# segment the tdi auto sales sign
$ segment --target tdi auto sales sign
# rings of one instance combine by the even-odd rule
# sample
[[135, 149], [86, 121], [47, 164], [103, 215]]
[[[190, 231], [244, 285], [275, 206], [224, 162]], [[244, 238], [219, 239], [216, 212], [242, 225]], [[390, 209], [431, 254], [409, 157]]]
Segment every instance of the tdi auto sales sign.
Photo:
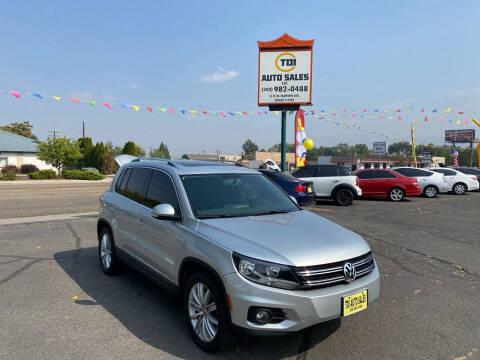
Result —
[[[275, 105], [311, 105], [312, 77], [312, 48], [299, 48], [299, 41], [301, 46], [304, 41], [292, 38], [285, 34], [280, 38], [271, 42], [259, 43], [258, 95], [258, 106]], [[275, 44], [280, 40], [285, 40], [280, 43], [288, 46], [281, 48], [274, 48]], [[286, 44], [286, 40], [290, 41], [291, 47]], [[313, 41], [307, 41], [310, 43], [313, 45]], [[262, 44], [268, 44], [262, 48]]]

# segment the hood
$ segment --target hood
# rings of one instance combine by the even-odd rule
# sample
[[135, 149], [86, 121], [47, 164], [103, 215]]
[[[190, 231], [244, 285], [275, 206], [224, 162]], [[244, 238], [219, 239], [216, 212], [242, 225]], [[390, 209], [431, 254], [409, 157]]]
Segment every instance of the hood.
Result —
[[341, 261], [368, 253], [370, 249], [361, 236], [334, 223], [320, 216], [305, 210], [282, 214], [232, 218], [224, 218], [200, 220], [197, 231], [202, 234], [235, 252], [257, 259], [293, 266], [306, 266], [317, 265]]

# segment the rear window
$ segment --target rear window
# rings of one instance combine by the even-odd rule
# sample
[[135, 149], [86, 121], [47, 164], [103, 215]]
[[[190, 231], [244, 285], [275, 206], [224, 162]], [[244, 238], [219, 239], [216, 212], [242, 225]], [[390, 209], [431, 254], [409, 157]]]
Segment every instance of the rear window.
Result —
[[339, 166], [338, 169], [338, 175], [341, 176], [352, 176], [353, 174], [351, 170], [346, 167], [343, 166]]
[[280, 181], [287, 182], [299, 182], [299, 180], [293, 176], [289, 174], [283, 173], [285, 172], [272, 172], [268, 174], [270, 177]]
[[128, 168], [124, 170], [123, 171], [123, 177], [121, 173], [121, 180], [120, 177], [118, 183], [117, 181], [116, 191], [120, 194], [121, 194], [125, 196], [125, 193], [126, 185], [128, 181], [132, 171], [132, 168]]

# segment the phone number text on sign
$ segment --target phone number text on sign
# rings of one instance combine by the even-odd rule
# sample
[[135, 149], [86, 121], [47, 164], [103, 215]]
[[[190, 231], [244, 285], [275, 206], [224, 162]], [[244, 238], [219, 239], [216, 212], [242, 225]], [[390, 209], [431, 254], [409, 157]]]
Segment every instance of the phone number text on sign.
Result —
[[290, 104], [311, 104], [311, 66], [312, 54], [311, 50], [289, 50], [287, 51], [261, 51], [259, 55], [259, 76], [258, 101], [259, 105], [266, 105], [273, 104], [277, 105], [285, 103]]

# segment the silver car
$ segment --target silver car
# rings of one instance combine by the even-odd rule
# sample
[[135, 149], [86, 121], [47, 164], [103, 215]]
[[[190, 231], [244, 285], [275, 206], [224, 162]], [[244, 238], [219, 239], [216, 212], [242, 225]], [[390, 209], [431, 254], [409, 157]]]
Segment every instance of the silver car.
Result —
[[401, 174], [408, 177], [413, 177], [417, 179], [418, 183], [423, 195], [429, 198], [435, 197], [440, 193], [448, 193], [447, 181], [444, 175], [427, 169], [422, 169], [410, 167], [396, 167], [391, 169], [392, 170]]
[[362, 237], [313, 213], [301, 209], [281, 188], [257, 171], [243, 167], [204, 161], [135, 159], [121, 166], [109, 188], [101, 197], [97, 231], [99, 242], [98, 253], [102, 270], [109, 275], [115, 273], [124, 261], [180, 296], [187, 326], [196, 344], [206, 351], [213, 352], [228, 344], [233, 329], [274, 334], [296, 331], [331, 319], [350, 315], [365, 309], [379, 297], [380, 286], [378, 269], [369, 247]]

